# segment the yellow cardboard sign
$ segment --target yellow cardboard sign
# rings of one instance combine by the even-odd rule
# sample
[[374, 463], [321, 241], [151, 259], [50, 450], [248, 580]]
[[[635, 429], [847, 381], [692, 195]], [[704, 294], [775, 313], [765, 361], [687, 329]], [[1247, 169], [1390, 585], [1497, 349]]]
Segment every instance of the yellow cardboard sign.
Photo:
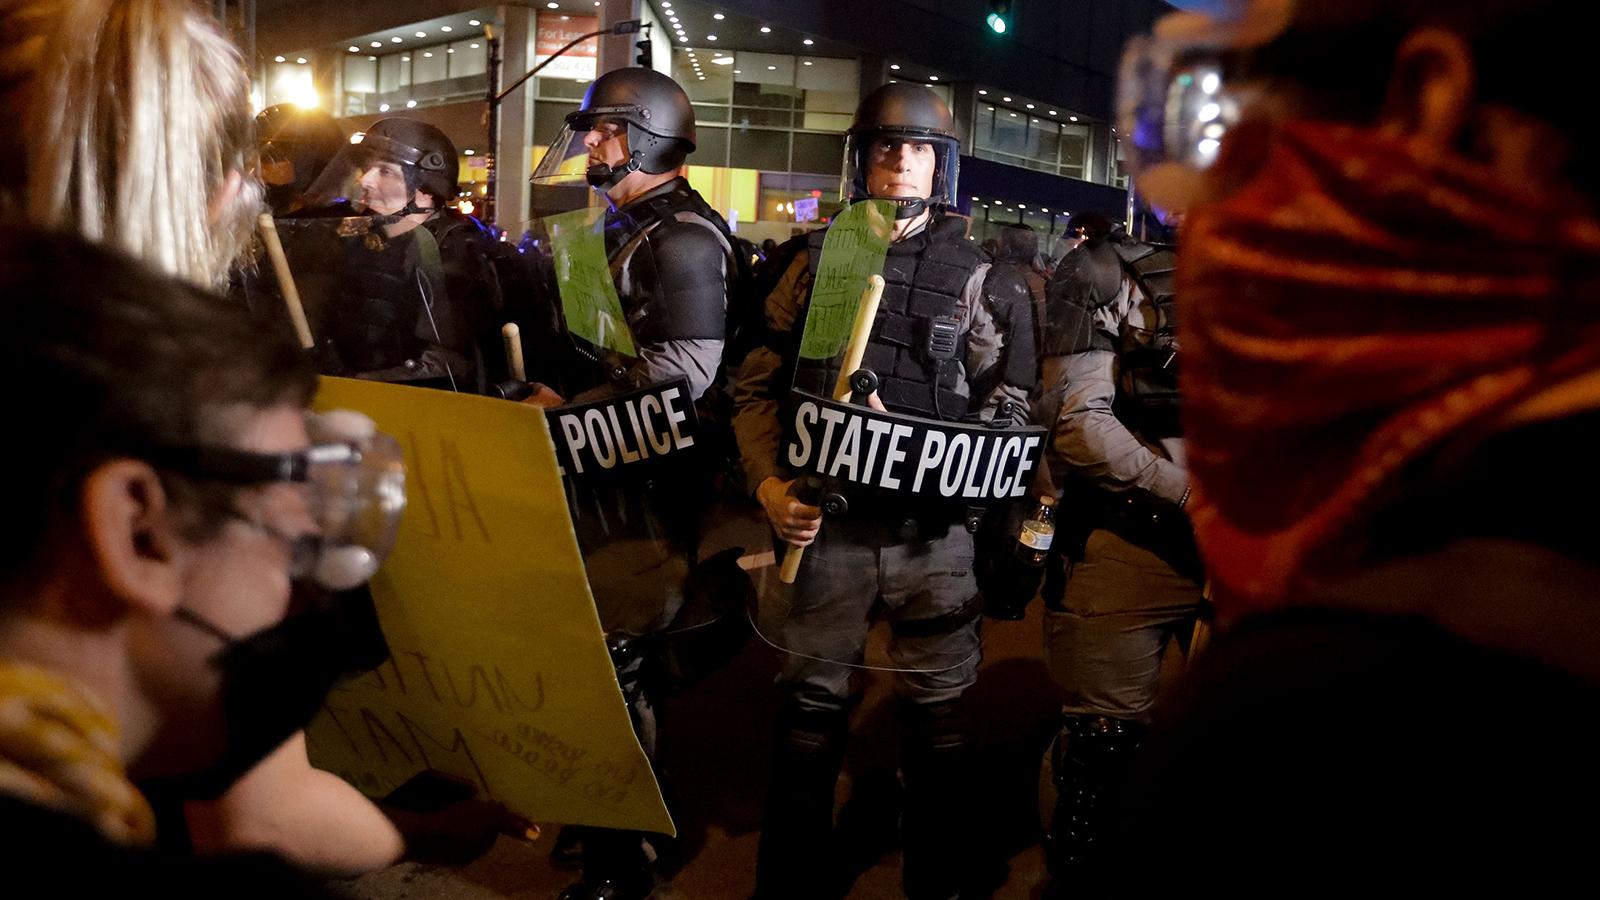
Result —
[[312, 761], [372, 796], [383, 796], [427, 768], [473, 781], [480, 793], [530, 820], [674, 833], [654, 775], [632, 729], [603, 638], [564, 497], [549, 430], [539, 409], [501, 400], [347, 379], [324, 378], [315, 406], [363, 411], [401, 442], [406, 455], [408, 504], [395, 549], [371, 585], [391, 656], [381, 667], [334, 690], [308, 732]]

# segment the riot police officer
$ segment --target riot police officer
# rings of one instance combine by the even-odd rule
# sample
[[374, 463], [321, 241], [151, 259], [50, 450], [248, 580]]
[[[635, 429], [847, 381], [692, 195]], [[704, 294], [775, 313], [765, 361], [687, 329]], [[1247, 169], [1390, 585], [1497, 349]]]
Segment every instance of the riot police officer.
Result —
[[322, 110], [302, 108], [294, 104], [276, 104], [263, 110], [255, 119], [261, 164], [261, 175], [265, 188], [267, 204], [274, 216], [282, 218], [298, 215], [306, 208], [305, 195], [325, 168], [348, 143], [343, 131], [331, 115]]
[[319, 312], [319, 330], [333, 348], [335, 374], [481, 393], [482, 353], [477, 340], [485, 321], [501, 306], [499, 283], [489, 255], [491, 236], [477, 221], [446, 206], [456, 198], [460, 165], [455, 146], [440, 129], [419, 120], [390, 116], [354, 138], [327, 167], [310, 192], [311, 210], [348, 207], [366, 219], [306, 226], [326, 231], [329, 227], [345, 253], [335, 295]]
[[1064, 692], [1063, 722], [1049, 757], [1056, 797], [1047, 836], [1047, 858], [1057, 892], [1069, 889], [1075, 876], [1091, 877], [1132, 755], [1143, 739], [1146, 718], [1154, 703], [1162, 651], [1176, 630], [1191, 623], [1202, 602], [1202, 574], [1184, 508], [1190, 495], [1178, 419], [1176, 311], [1173, 246], [1133, 241], [1098, 213], [1079, 213], [1068, 222], [1068, 231], [1084, 240], [1066, 256], [1048, 285], [1043, 335], [1044, 387], [1036, 417], [1053, 425], [1049, 461], [1052, 480], [1063, 493], [1057, 543], [1072, 562], [1046, 580], [1045, 646], [1051, 675]]
[[[729, 555], [701, 561], [699, 542], [717, 464], [710, 449], [707, 395], [721, 368], [730, 280], [736, 268], [728, 226], [681, 174], [695, 146], [695, 118], [688, 96], [675, 81], [651, 69], [629, 68], [606, 73], [591, 85], [579, 109], [572, 112], [533, 174], [535, 230], [552, 255], [547, 268], [567, 272], [558, 288], [565, 342], [553, 384], [540, 384], [528, 401], [548, 408], [556, 423], [595, 407], [622, 404], [619, 422], [641, 414], [638, 397], [680, 410], [701, 432], [691, 441], [664, 445], [637, 465], [621, 464], [608, 473], [595, 464], [566, 466], [570, 511], [601, 620], [640, 741], [653, 758], [658, 738], [657, 707], [669, 675], [684, 675], [671, 641], [710, 591], [732, 590], [741, 623], [748, 580]], [[671, 851], [663, 837], [587, 828], [563, 832], [562, 847], [581, 840], [582, 879], [561, 895], [566, 900], [621, 900], [649, 896], [656, 876], [648, 857]], [[614, 292], [620, 320], [592, 329], [594, 310], [573, 301], [581, 271], [606, 282], [601, 293]], [[604, 258], [574, 264], [562, 236], [574, 227], [602, 235]], [[523, 334], [530, 352], [539, 336]]]
[[[950, 897], [960, 890], [965, 846], [958, 837], [970, 780], [962, 694], [976, 681], [981, 605], [974, 573], [974, 542], [961, 507], [912, 495], [875, 497], [858, 490], [848, 498], [848, 513], [822, 521], [822, 509], [799, 496], [779, 410], [796, 397], [784, 375], [792, 370], [795, 392], [827, 393], [830, 374], [806, 357], [801, 332], [827, 260], [824, 249], [830, 229], [811, 233], [765, 303], [772, 338], [743, 361], [734, 386], [736, 433], [747, 477], [777, 536], [795, 548], [809, 545], [792, 588], [779, 594], [780, 615], [766, 637], [787, 652], [779, 679], [784, 692], [758, 863], [757, 894], [762, 898], [839, 896], [844, 891], [829, 853], [834, 792], [843, 761], [853, 670], [861, 664], [871, 613], [881, 608], [889, 619], [900, 687], [905, 788], [903, 885], [909, 898]], [[882, 271], [886, 284], [862, 364], [870, 375], [857, 396], [872, 409], [914, 417], [931, 427], [983, 420], [1022, 423], [1035, 360], [1031, 351], [1010, 355], [1007, 336], [998, 331], [984, 293], [989, 266], [968, 234], [968, 221], [949, 210], [955, 198], [959, 150], [948, 108], [933, 92], [919, 85], [891, 82], [864, 98], [846, 138], [846, 201], [889, 200], [893, 210]], [[1033, 321], [1022, 304], [1018, 322], [1031, 331]]]

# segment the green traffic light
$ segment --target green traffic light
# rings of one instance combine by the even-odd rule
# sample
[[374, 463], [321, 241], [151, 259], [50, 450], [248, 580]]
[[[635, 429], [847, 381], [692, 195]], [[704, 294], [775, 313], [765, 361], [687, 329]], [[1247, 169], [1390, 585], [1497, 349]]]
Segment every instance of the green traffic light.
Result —
[[996, 33], [1001, 34], [1005, 33], [1007, 29], [1007, 22], [1000, 14], [991, 12], [987, 17], [987, 21], [990, 26]]

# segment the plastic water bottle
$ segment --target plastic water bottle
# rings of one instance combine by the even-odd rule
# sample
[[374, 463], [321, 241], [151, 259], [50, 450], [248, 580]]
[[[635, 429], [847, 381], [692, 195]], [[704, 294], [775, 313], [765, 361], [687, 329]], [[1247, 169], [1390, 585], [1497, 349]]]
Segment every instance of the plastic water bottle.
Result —
[[1055, 499], [1049, 495], [1041, 498], [1036, 508], [1022, 524], [1016, 548], [1016, 554], [1026, 565], [1042, 567], [1052, 544], [1055, 531], [1054, 511]]

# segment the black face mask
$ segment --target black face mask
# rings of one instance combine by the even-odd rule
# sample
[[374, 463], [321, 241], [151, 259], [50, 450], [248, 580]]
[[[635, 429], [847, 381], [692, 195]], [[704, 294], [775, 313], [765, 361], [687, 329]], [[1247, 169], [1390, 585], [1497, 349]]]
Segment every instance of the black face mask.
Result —
[[238, 639], [188, 610], [179, 608], [178, 619], [221, 640], [225, 646], [210, 662], [222, 673], [222, 697], [227, 732], [222, 756], [202, 770], [158, 780], [152, 789], [187, 799], [209, 799], [218, 796], [296, 732], [308, 726], [330, 691], [339, 681], [372, 669], [389, 657], [389, 650], [380, 628], [368, 586], [330, 594], [323, 589], [296, 582], [296, 592], [309, 591], [321, 594], [278, 624]]

